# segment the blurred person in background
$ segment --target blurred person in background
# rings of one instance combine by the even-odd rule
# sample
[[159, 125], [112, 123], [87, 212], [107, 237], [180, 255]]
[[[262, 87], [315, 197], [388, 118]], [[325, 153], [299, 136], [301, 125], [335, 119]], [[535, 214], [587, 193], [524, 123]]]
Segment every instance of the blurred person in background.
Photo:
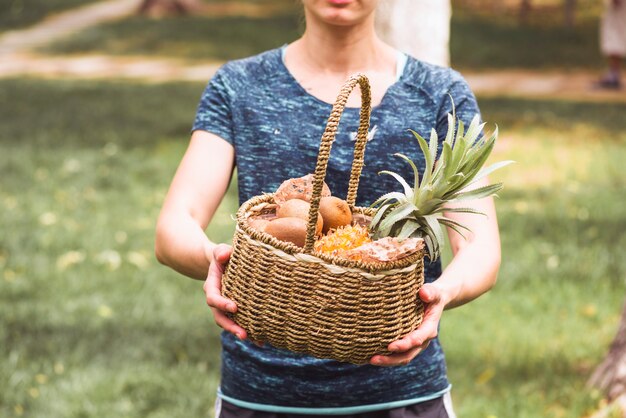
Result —
[[[454, 212], [447, 215], [474, 231], [467, 240], [455, 233], [449, 233], [453, 259], [443, 271], [440, 260], [425, 263], [425, 283], [418, 295], [426, 305], [424, 321], [417, 330], [389, 345], [390, 356], [376, 355], [364, 366], [317, 358], [250, 342], [245, 331], [226, 315], [237, 311], [236, 303], [221, 296], [221, 277], [232, 251], [229, 245], [212, 243], [204, 232], [225, 194], [236, 165], [240, 204], [257, 195], [274, 190], [285, 180], [306, 174], [315, 168], [321, 136], [339, 89], [349, 76], [360, 71], [370, 79], [372, 95], [371, 129], [356, 205], [368, 206], [385, 191], [396, 190], [395, 179], [377, 176], [379, 170], [390, 169], [409, 179], [414, 175], [406, 163], [389, 158], [395, 151], [419, 156], [419, 148], [408, 128], [427, 135], [434, 126], [441, 144], [447, 132], [447, 117], [455, 104], [456, 116], [467, 126], [479, 110], [476, 99], [462, 76], [451, 69], [428, 64], [397, 50], [380, 40], [374, 29], [374, 16], [379, 0], [302, 0], [306, 27], [302, 37], [289, 44], [252, 57], [225, 63], [210, 80], [200, 100], [189, 145], [172, 182], [157, 223], [155, 252], [159, 261], [184, 275], [204, 281], [204, 292], [215, 321], [222, 329], [221, 381], [215, 410], [217, 418], [278, 418], [331, 416], [349, 418], [453, 418], [445, 357], [437, 335], [442, 311], [461, 305], [481, 296], [495, 284], [500, 262], [500, 242], [494, 204], [490, 197], [467, 203], [486, 217]], [[327, 183], [337, 195], [347, 188], [354, 144], [350, 133], [358, 127], [360, 96], [352, 94], [344, 111], [328, 167]], [[421, 174], [424, 170], [424, 158], [416, 158]], [[477, 187], [487, 184], [484, 178]]]
[[606, 74], [596, 83], [598, 88], [615, 89], [621, 89], [621, 67], [622, 61], [626, 55], [626, 0], [605, 0], [605, 10], [601, 21], [600, 38], [600, 45], [602, 53], [607, 59], [609, 68]]

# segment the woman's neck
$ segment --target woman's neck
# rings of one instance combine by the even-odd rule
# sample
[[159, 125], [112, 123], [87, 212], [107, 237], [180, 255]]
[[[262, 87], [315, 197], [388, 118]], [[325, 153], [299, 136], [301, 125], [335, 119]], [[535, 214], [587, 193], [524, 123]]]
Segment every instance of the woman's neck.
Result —
[[312, 25], [308, 27], [302, 37], [290, 45], [291, 53], [306, 64], [313, 71], [339, 75], [344, 77], [355, 72], [374, 69], [381, 70], [389, 65], [389, 61], [395, 62], [395, 50], [381, 41], [376, 35], [372, 23], [367, 21], [358, 25], [347, 27], [323, 25]]
[[[372, 105], [378, 105], [387, 89], [396, 81], [397, 51], [381, 41], [374, 32], [373, 21], [347, 27], [318, 24], [308, 25], [303, 36], [288, 46], [285, 56], [285, 65], [302, 87], [312, 95], [327, 103], [333, 103], [339, 88], [350, 75], [358, 72], [363, 73], [369, 78], [372, 88]], [[360, 97], [354, 93], [348, 100], [348, 106], [357, 108], [360, 104]]]

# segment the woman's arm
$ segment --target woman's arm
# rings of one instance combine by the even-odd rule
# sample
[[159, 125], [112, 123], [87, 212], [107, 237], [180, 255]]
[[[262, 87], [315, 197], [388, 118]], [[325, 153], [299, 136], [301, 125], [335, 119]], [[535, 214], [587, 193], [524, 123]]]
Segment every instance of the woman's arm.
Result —
[[207, 303], [210, 307], [217, 325], [243, 339], [247, 336], [244, 330], [227, 317], [226, 312], [235, 313], [237, 308], [235, 303], [221, 296], [221, 276], [231, 253], [230, 247], [224, 244], [217, 245], [209, 241], [204, 231], [217, 209], [228, 187], [234, 167], [234, 151], [233, 146], [216, 135], [203, 131], [194, 131], [188, 148], [175, 175], [165, 200], [157, 225], [155, 251], [158, 261], [187, 276], [205, 281], [204, 287]]
[[[496, 214], [493, 198], [485, 198], [474, 201], [466, 202], [460, 202], [454, 205], [449, 203], [448, 207], [470, 207], [485, 214], [486, 216], [471, 214], [446, 212], [446, 216], [468, 227], [472, 232], [465, 233], [465, 239], [453, 230], [447, 229], [453, 257], [451, 261], [434, 285], [440, 289], [446, 310], [461, 305], [476, 298], [489, 290], [495, 285], [500, 264], [501, 258], [500, 239]], [[485, 179], [477, 183], [475, 187], [487, 186], [489, 182]]]
[[205, 281], [213, 256], [214, 244], [207, 238], [204, 231], [217, 209], [228, 187], [234, 167], [234, 149], [232, 145], [214, 134], [199, 130], [194, 132], [187, 150], [178, 168], [164, 202], [157, 224], [155, 246], [156, 258], [162, 263], [187, 276]]

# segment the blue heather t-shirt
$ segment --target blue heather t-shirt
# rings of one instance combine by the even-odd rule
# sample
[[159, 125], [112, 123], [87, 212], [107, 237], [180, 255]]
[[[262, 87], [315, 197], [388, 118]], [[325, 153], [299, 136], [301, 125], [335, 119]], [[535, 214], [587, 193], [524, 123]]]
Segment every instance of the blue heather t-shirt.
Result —
[[[240, 203], [265, 192], [273, 192], [285, 180], [314, 172], [320, 140], [332, 107], [308, 93], [294, 78], [284, 64], [280, 48], [250, 58], [229, 62], [219, 69], [207, 86], [199, 105], [193, 129], [212, 132], [234, 146], [236, 161]], [[225, 332], [222, 336], [222, 375], [220, 396], [236, 405], [253, 409], [280, 412], [329, 414], [352, 413], [403, 406], [437, 397], [449, 390], [444, 355], [437, 338], [408, 365], [395, 367], [360, 366], [307, 356], [269, 346], [259, 347]], [[426, 138], [435, 127], [441, 143], [447, 131], [447, 114], [451, 112], [453, 99], [457, 116], [467, 125], [479, 111], [475, 98], [463, 78], [451, 69], [433, 66], [409, 57], [399, 78], [387, 91], [379, 104], [372, 109], [369, 140], [365, 154], [365, 164], [359, 184], [357, 206], [367, 206], [384, 193], [402, 189], [392, 177], [376, 174], [383, 169], [399, 173], [412, 184], [412, 168], [404, 161], [392, 155], [398, 152], [408, 155], [423, 173], [424, 159], [417, 142], [408, 129], [413, 129]], [[359, 119], [359, 108], [347, 108], [342, 117], [328, 166], [326, 181], [334, 195], [345, 198], [353, 154], [354, 138]], [[441, 273], [441, 265], [438, 261], [425, 266], [425, 282], [433, 282]]]

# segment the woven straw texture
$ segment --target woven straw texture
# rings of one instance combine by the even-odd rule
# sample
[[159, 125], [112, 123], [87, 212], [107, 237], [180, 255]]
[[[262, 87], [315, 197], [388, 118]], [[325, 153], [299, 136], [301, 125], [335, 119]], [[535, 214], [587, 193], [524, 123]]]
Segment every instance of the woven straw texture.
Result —
[[365, 263], [318, 253], [313, 250], [319, 203], [332, 143], [336, 134], [340, 118], [350, 94], [356, 85], [360, 85], [362, 104], [351, 175], [346, 199], [353, 212], [370, 215], [372, 210], [354, 206], [367, 138], [371, 108], [369, 83], [365, 75], [357, 74], [350, 77], [342, 88], [334, 105], [321, 141], [315, 172], [306, 242], [304, 248], [277, 239], [248, 225], [248, 218], [273, 210], [273, 194], [268, 194], [254, 197], [242, 205], [237, 213], [237, 227], [233, 243], [233, 252], [222, 280], [222, 294], [238, 304], [237, 313], [232, 316], [236, 323], [246, 330], [251, 341], [265, 342], [277, 347], [318, 357], [364, 365], [376, 354], [389, 354], [387, 347], [389, 343], [402, 337], [418, 327], [423, 317], [423, 305], [416, 294], [423, 283], [423, 252], [418, 252], [398, 261], [385, 263]]

